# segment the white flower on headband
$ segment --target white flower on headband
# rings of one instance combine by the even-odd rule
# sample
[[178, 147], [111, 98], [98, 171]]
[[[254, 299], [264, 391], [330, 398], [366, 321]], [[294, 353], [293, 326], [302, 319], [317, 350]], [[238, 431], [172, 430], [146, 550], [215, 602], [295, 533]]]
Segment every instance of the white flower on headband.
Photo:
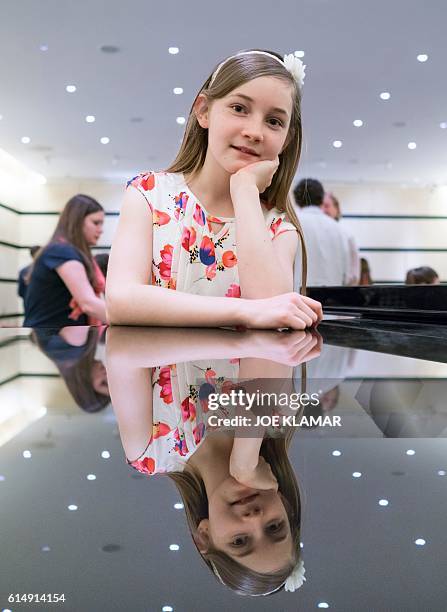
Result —
[[291, 574], [287, 579], [284, 585], [285, 591], [293, 592], [302, 586], [306, 579], [304, 575], [305, 571], [303, 560], [301, 559], [296, 566]]
[[284, 59], [283, 61], [286, 68], [292, 75], [295, 80], [298, 84], [299, 88], [301, 89], [303, 85], [305, 76], [305, 69], [306, 67], [301, 60], [292, 53], [284, 55]]

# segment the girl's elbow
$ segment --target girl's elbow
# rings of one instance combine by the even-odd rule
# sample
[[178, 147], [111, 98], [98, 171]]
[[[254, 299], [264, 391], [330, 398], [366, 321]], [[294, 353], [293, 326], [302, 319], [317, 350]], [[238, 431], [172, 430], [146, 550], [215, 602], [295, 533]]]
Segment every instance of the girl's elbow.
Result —
[[106, 291], [105, 299], [106, 315], [108, 323], [113, 324], [118, 324], [122, 323], [122, 319], [123, 305], [122, 295], [117, 294], [112, 291]]

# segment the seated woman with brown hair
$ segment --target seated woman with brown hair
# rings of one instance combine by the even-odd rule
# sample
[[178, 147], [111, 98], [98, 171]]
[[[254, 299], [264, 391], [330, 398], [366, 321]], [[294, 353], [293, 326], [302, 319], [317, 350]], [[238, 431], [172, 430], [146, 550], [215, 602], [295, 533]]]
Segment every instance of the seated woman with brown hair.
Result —
[[405, 284], [409, 285], [422, 284], [428, 284], [432, 285], [441, 283], [439, 277], [436, 271], [432, 268], [428, 266], [424, 266], [411, 269], [407, 272]]

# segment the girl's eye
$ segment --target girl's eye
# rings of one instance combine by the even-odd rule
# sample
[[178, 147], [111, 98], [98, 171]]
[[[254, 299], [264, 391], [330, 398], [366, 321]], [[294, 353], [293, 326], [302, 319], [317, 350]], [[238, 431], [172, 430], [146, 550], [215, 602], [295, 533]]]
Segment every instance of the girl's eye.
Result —
[[247, 536], [238, 536], [232, 541], [231, 545], [234, 547], [239, 547], [244, 546], [247, 542]]
[[271, 118], [267, 121], [272, 122], [269, 124], [275, 127], [282, 127], [283, 125], [282, 121], [276, 118]]
[[267, 528], [270, 533], [275, 533], [279, 532], [282, 528], [284, 524], [284, 521], [276, 521], [278, 522], [271, 523]]
[[241, 105], [239, 104], [235, 104], [230, 107], [238, 113], [244, 110], [244, 107]]

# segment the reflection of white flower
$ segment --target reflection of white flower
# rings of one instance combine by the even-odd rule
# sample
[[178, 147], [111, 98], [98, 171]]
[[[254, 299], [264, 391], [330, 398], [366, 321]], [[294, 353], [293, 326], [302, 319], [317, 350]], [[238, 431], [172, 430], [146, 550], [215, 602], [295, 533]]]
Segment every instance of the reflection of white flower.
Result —
[[297, 82], [300, 89], [302, 88], [304, 82], [305, 72], [306, 67], [301, 60], [292, 53], [284, 55], [284, 64], [287, 70], [291, 73], [293, 77]]
[[303, 560], [301, 559], [296, 566], [291, 574], [287, 579], [284, 586], [285, 591], [293, 592], [302, 586], [302, 585], [306, 579], [304, 575], [305, 571]]

